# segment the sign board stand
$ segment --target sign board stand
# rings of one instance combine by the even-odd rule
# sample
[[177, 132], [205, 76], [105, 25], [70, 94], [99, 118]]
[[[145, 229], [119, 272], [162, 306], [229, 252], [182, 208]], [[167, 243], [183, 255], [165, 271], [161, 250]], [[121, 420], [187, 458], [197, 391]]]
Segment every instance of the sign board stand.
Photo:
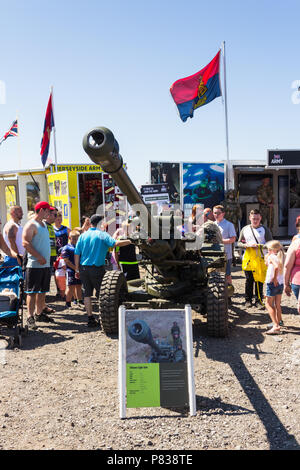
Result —
[[[196, 416], [196, 403], [194, 375], [191, 307], [187, 304], [184, 310], [126, 310], [124, 306], [119, 307], [119, 411], [121, 420], [126, 418], [126, 408], [159, 406], [166, 407], [186, 406], [180, 404], [182, 400], [188, 402], [191, 416]], [[152, 333], [154, 338], [158, 335], [161, 339], [153, 340]]]

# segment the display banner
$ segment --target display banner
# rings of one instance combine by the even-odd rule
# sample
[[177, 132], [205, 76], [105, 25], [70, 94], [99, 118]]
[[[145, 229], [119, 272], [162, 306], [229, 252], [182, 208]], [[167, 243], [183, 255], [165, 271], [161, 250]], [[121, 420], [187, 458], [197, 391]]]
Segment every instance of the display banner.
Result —
[[189, 405], [191, 415], [196, 415], [193, 357], [191, 306], [187, 306], [181, 310], [127, 310], [122, 305], [119, 309], [119, 381], [120, 403], [120, 418], [126, 418], [126, 408], [155, 407], [184, 407]]
[[180, 183], [180, 163], [164, 162], [150, 162], [150, 176], [151, 184], [168, 184], [169, 200], [170, 204], [180, 204], [180, 196], [181, 192]]
[[154, 203], [163, 204], [167, 204], [170, 202], [169, 195], [169, 188], [168, 184], [154, 184], [150, 185], [142, 185], [141, 188], [141, 195], [145, 204]]
[[267, 166], [277, 168], [291, 168], [295, 167], [299, 168], [300, 156], [300, 150], [280, 150], [267, 150]]
[[224, 200], [224, 163], [183, 163], [182, 166], [183, 201], [185, 209], [190, 208], [194, 205], [200, 203], [204, 205], [204, 208], [213, 208], [213, 206], [220, 204], [220, 202]]
[[70, 213], [70, 209], [68, 181], [68, 172], [59, 172], [57, 173], [50, 173], [47, 175], [49, 198], [49, 204], [55, 207], [62, 212], [62, 224], [68, 227], [71, 227]]

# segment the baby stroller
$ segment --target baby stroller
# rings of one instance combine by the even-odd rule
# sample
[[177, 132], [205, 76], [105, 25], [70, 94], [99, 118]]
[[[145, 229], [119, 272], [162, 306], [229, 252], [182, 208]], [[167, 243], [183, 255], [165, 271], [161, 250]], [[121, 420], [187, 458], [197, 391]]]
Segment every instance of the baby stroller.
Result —
[[0, 265], [0, 326], [3, 325], [14, 330], [13, 335], [8, 338], [9, 347], [22, 346], [22, 335], [27, 334], [28, 330], [27, 326], [23, 329], [23, 311], [24, 289], [24, 280], [21, 266], [9, 266], [7, 262]]

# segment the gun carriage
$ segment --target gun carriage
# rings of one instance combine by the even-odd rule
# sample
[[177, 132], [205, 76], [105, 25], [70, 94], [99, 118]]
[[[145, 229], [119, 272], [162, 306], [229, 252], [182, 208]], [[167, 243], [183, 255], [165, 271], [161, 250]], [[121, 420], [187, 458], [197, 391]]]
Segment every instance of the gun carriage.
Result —
[[158, 216], [153, 216], [143, 201], [140, 195], [123, 166], [122, 158], [119, 152], [119, 146], [112, 132], [105, 127], [93, 128], [83, 137], [83, 148], [93, 162], [101, 166], [104, 171], [111, 175], [115, 182], [123, 193], [131, 206], [138, 207], [139, 217], [132, 221], [140, 228], [130, 235], [131, 240], [138, 248], [141, 258], [139, 264], [145, 274], [143, 278], [126, 282], [124, 274], [119, 271], [107, 271], [102, 282], [99, 302], [100, 320], [104, 331], [107, 335], [116, 334], [118, 330], [118, 307], [123, 304], [126, 308], [166, 308], [180, 308], [189, 303], [194, 311], [206, 316], [207, 320], [208, 334], [217, 337], [225, 337], [228, 333], [228, 291], [225, 276], [226, 259], [223, 245], [209, 242], [205, 236], [202, 244], [193, 250], [193, 244], [198, 244], [194, 232], [181, 232], [177, 229], [183, 225], [182, 217], [173, 214]]

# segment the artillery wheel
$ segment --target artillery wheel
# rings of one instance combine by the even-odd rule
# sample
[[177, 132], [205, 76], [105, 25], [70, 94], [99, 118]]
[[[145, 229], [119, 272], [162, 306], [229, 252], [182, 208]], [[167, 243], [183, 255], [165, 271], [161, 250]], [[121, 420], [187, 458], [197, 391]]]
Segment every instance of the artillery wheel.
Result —
[[215, 337], [226, 337], [228, 334], [228, 293], [227, 284], [224, 273], [215, 271], [210, 273], [208, 282], [207, 303], [207, 317], [208, 335]]
[[104, 276], [101, 284], [99, 300], [99, 306], [100, 322], [103, 330], [107, 335], [116, 334], [118, 333], [118, 311], [119, 307], [125, 299], [127, 294], [127, 286], [126, 279], [123, 273], [119, 271], [107, 271]]

